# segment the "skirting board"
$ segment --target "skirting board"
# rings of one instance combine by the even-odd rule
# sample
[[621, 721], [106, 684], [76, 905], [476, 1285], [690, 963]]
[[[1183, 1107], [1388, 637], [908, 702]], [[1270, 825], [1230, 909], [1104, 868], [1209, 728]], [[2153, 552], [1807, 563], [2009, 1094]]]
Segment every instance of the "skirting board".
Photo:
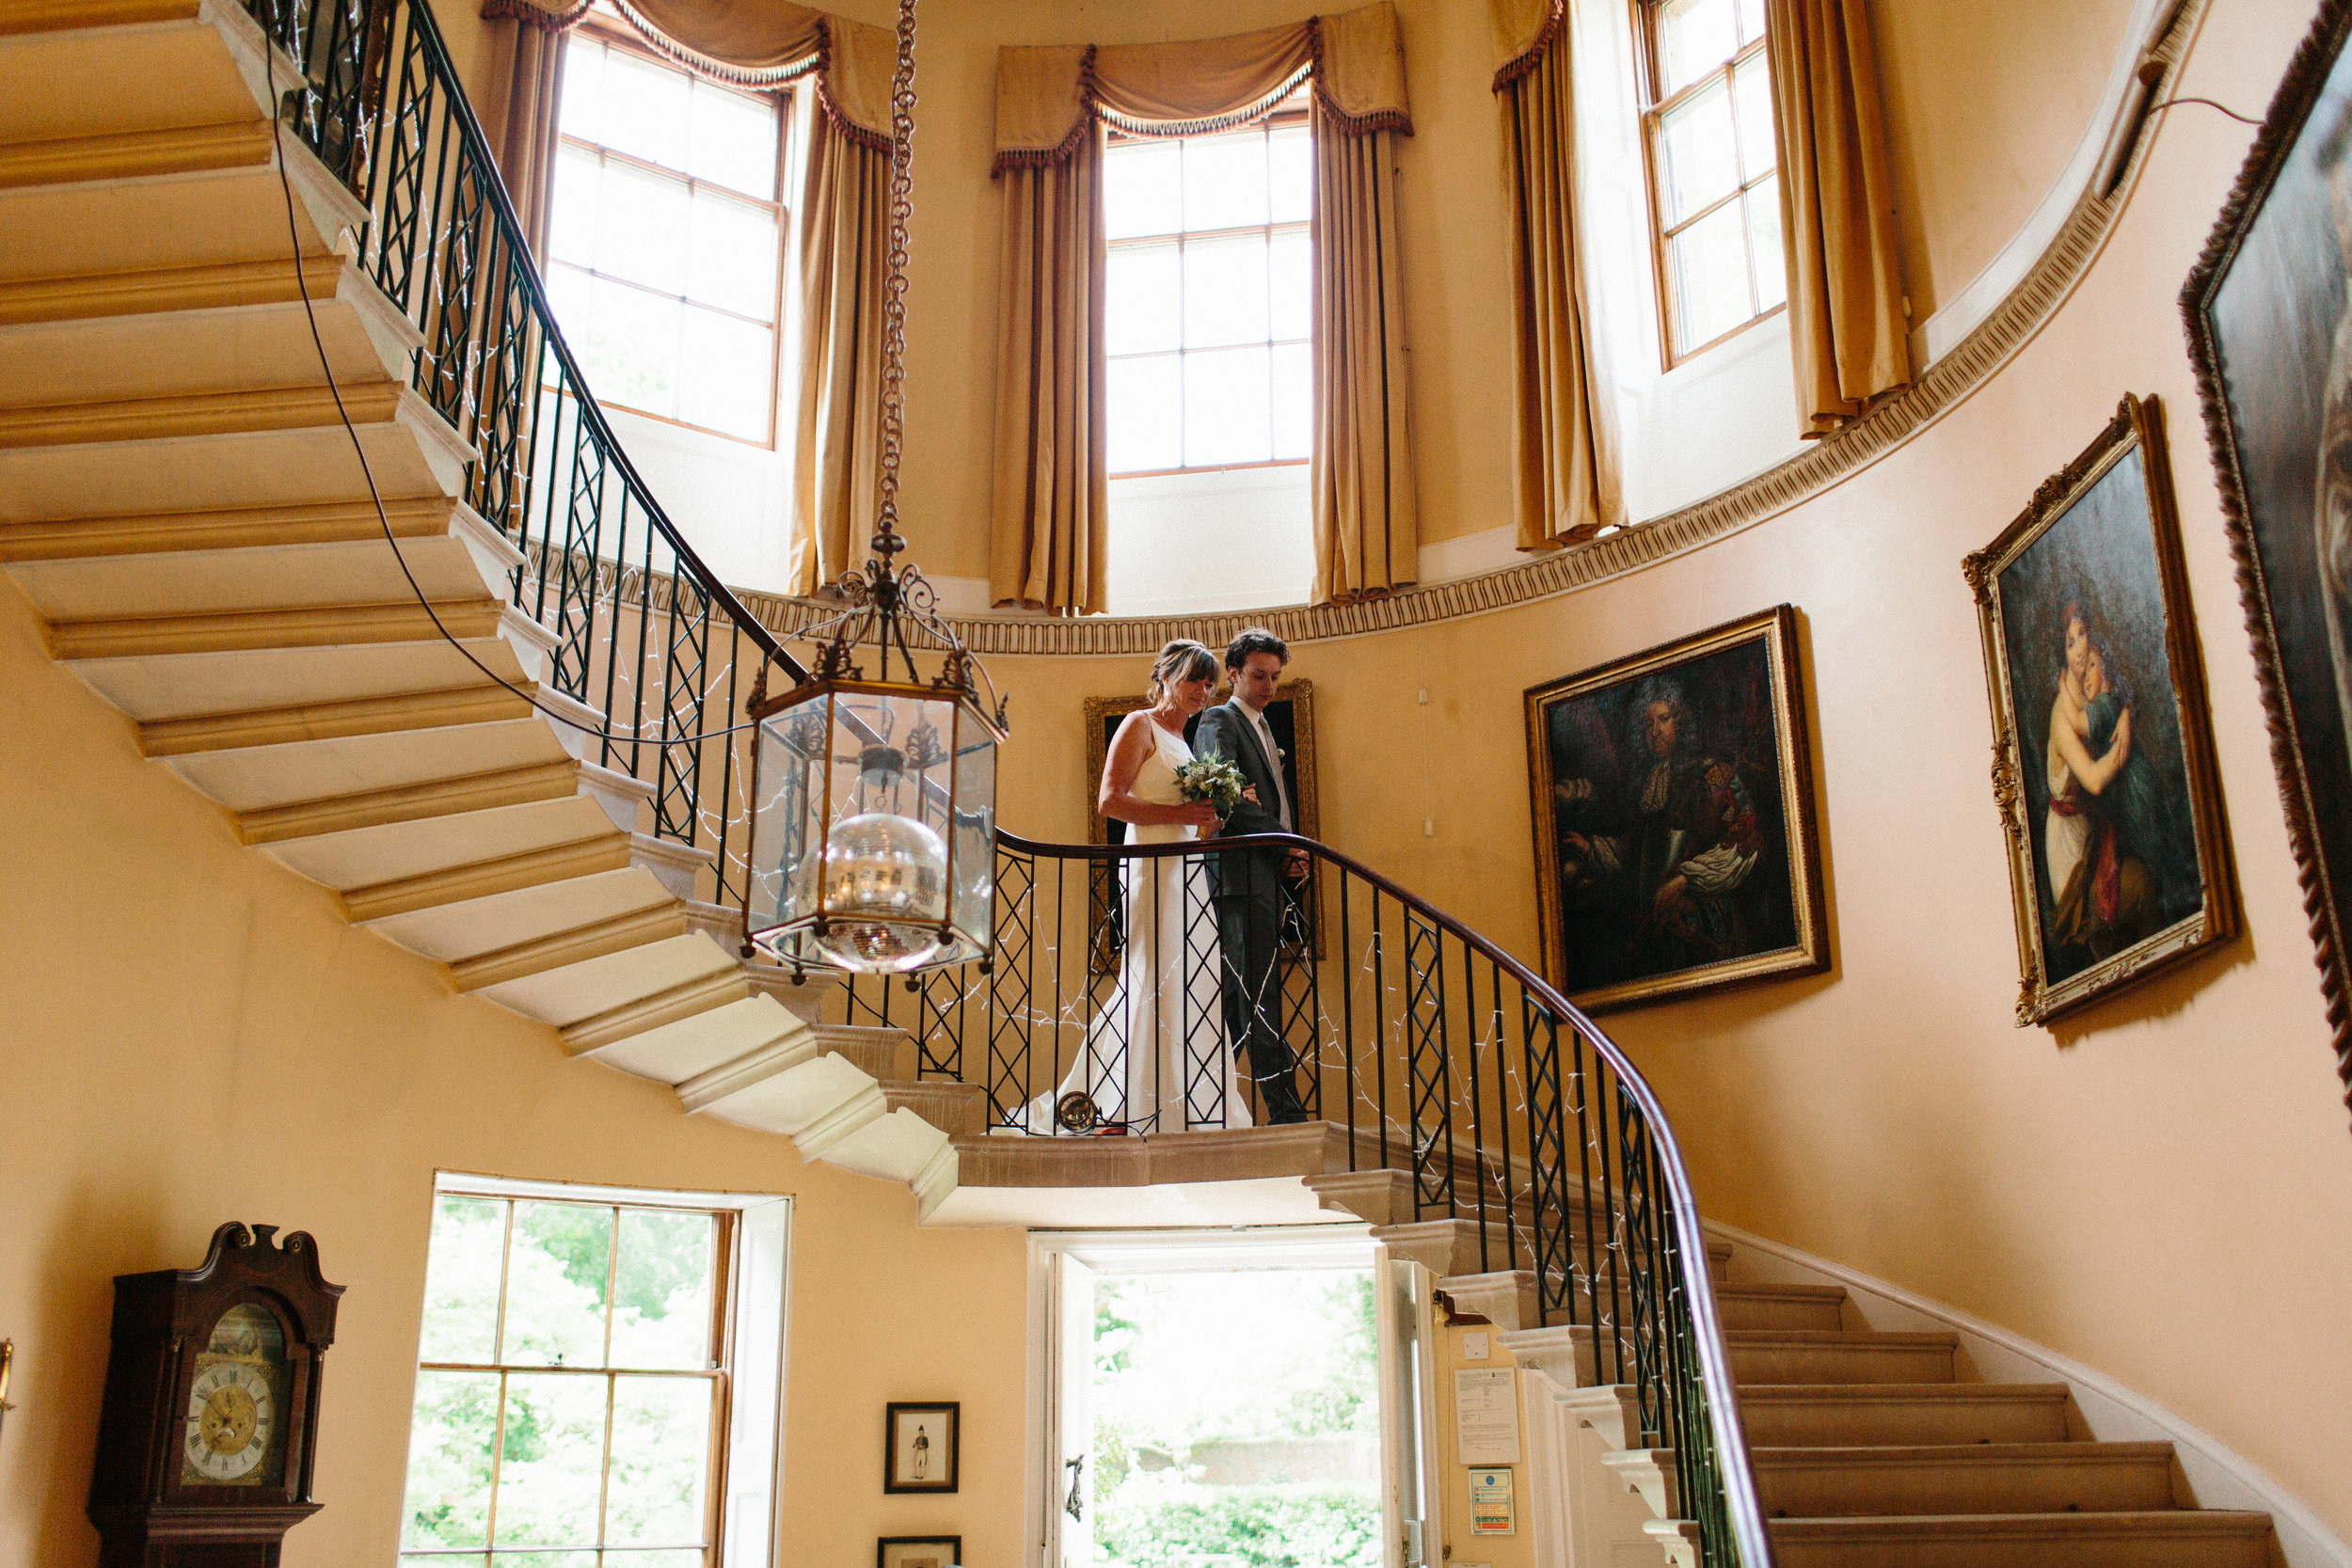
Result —
[[1987, 1382], [2064, 1382], [2093, 1438], [2106, 1441], [2169, 1441], [2194, 1496], [2202, 1508], [2263, 1511], [2270, 1514], [2288, 1568], [2352, 1568], [2352, 1551], [2312, 1511], [2245, 1457], [2153, 1402], [2106, 1375], [1990, 1323], [1873, 1276], [1733, 1227], [1709, 1221], [1708, 1233], [1734, 1245], [1737, 1264], [1744, 1277], [1755, 1282], [1841, 1285], [1869, 1328], [1883, 1331], [1952, 1331], [1960, 1337], [1963, 1351]]

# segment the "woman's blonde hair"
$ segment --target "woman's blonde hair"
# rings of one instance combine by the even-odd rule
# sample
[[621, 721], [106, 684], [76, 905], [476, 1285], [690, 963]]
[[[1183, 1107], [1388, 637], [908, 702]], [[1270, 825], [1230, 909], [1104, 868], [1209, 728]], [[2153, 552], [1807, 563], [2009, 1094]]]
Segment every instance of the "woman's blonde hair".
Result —
[[1215, 675], [1218, 668], [1216, 656], [1203, 644], [1194, 640], [1179, 639], [1166, 643], [1152, 667], [1149, 686], [1149, 694], [1155, 703], [1172, 681], [1199, 679]]

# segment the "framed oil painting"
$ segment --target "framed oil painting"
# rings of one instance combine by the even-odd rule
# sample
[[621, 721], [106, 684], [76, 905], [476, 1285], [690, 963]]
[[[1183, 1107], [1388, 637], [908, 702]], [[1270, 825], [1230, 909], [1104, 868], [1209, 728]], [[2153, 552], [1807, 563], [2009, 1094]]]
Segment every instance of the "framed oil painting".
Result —
[[878, 1538], [877, 1568], [956, 1568], [961, 1561], [961, 1536]]
[[956, 1493], [959, 1486], [960, 1449], [960, 1402], [892, 1402], [886, 1405], [885, 1493]]
[[2084, 1006], [2230, 935], [2233, 916], [2208, 716], [2184, 575], [2159, 404], [2127, 395], [2091, 447], [2041, 486], [2026, 510], [1962, 568], [1978, 599], [1994, 731], [1994, 791], [2007, 838], [2021, 978], [2016, 1018], [2024, 1027]]
[[[1282, 756], [1283, 783], [1292, 802], [1296, 831], [1303, 836], [1319, 839], [1313, 683], [1304, 677], [1281, 683], [1263, 712]], [[1114, 845], [1124, 843], [1127, 824], [1103, 817], [1096, 810], [1097, 793], [1112, 736], [1126, 715], [1150, 705], [1149, 696], [1086, 698], [1087, 770], [1085, 809], [1090, 844]], [[1090, 969], [1097, 976], [1115, 972], [1124, 942], [1115, 867], [1097, 863], [1090, 877]], [[1311, 881], [1304, 889], [1285, 882], [1285, 945], [1323, 957], [1318, 912], [1321, 906], [1319, 887]], [[1184, 736], [1189, 746], [1197, 731], [1199, 715], [1185, 725]], [[1230, 700], [1231, 687], [1220, 688], [1216, 701]]]
[[1792, 606], [1784, 606], [1525, 691], [1541, 927], [1546, 974], [1578, 1006], [1591, 1012], [1828, 968], [1825, 911]]
[[2182, 304], [2220, 498], [2259, 675], [2274, 761], [2343, 1080], [2352, 1088], [2352, 1008], [2345, 944], [2352, 911], [2352, 67], [2344, 56], [2352, 0], [2328, 0], [2292, 60], [2207, 245], [2183, 291]]

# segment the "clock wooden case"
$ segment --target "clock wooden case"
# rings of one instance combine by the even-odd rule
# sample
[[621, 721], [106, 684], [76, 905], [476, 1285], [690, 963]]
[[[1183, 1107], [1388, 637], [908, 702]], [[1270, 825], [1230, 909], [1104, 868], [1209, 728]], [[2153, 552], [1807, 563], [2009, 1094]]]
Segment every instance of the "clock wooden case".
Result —
[[298, 1231], [278, 1245], [275, 1227], [230, 1222], [216, 1228], [201, 1266], [117, 1276], [110, 1355], [87, 1511], [102, 1538], [100, 1568], [276, 1568], [284, 1532], [320, 1508], [310, 1497], [322, 1367], [343, 1287], [324, 1280], [311, 1236]]

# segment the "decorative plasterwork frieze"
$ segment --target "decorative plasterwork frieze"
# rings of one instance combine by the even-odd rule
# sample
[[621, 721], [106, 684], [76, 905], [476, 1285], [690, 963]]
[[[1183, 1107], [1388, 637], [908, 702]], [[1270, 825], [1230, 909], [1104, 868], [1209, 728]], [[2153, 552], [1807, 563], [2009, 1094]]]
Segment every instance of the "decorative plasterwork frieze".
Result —
[[[1247, 626], [1263, 626], [1294, 644], [1364, 636], [1497, 611], [1592, 587], [1685, 553], [1782, 514], [1859, 472], [1929, 427], [1984, 383], [2029, 341], [2076, 288], [2111, 231], [2153, 136], [2144, 132], [2131, 167], [2107, 198], [2087, 190], [2046, 251], [1997, 308], [1950, 353], [1930, 366], [1917, 382], [1784, 464], [1683, 509], [1497, 571], [1350, 604], [1137, 618], [1059, 618], [987, 614], [946, 618], [975, 654], [1017, 656], [1148, 657], [1176, 636], [1219, 645]], [[739, 599], [770, 631], [786, 638], [835, 611], [824, 602], [738, 590]], [[2186, 40], [2205, 9], [2204, 0], [2190, 0], [2150, 55], [2167, 67], [2152, 96], [2167, 89]], [[667, 604], [668, 583], [647, 580], [657, 609]]]

